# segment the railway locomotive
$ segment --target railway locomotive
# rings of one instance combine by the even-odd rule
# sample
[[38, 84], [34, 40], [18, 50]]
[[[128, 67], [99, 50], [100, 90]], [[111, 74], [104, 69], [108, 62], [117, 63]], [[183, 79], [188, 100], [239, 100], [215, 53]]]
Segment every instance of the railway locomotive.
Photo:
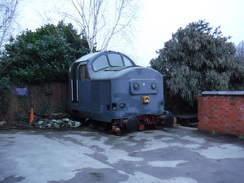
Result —
[[119, 135], [122, 128], [126, 128], [131, 131], [142, 130], [148, 125], [162, 124], [166, 122], [172, 124], [173, 118], [168, 112], [164, 111], [164, 103], [163, 76], [154, 69], [138, 66], [127, 56], [119, 52], [111, 51], [105, 51], [103, 52], [97, 52], [88, 54], [76, 60], [69, 68], [69, 97], [68, 106], [71, 116], [81, 118], [87, 121], [91, 120], [110, 128]]

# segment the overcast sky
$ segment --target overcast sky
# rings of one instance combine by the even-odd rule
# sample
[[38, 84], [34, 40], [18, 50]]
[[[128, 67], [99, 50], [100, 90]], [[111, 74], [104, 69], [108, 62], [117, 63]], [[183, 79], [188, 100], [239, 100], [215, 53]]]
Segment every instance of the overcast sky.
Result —
[[[141, 8], [137, 23], [138, 25], [133, 44], [119, 46], [116, 50], [124, 53], [131, 57], [138, 65], [145, 66], [149, 66], [149, 61], [157, 56], [156, 51], [164, 47], [164, 42], [170, 40], [172, 36], [181, 26], [183, 28], [191, 22], [196, 22], [201, 19], [209, 22], [211, 26], [215, 28], [219, 26], [224, 36], [232, 36], [231, 41], [235, 43], [235, 45], [239, 44], [244, 38], [244, 0], [138, 0], [141, 4], [140, 8]], [[24, 8], [27, 10], [24, 16], [26, 21], [22, 21], [25, 28], [34, 29], [38, 27], [43, 23], [40, 18], [34, 18], [34, 15], [43, 8], [48, 8], [53, 1], [51, 0], [45, 1], [45, 5], [41, 4], [42, 0], [29, 1], [31, 2]]]

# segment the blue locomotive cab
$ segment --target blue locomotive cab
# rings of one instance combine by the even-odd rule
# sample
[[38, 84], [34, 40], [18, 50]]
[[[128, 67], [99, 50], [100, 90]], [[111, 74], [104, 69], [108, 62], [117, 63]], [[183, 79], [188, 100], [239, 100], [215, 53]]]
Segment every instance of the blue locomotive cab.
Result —
[[163, 87], [163, 77], [160, 73], [153, 69], [138, 66], [128, 57], [122, 53], [111, 51], [101, 52], [91, 53], [84, 56], [75, 61], [71, 66], [69, 72], [69, 102], [68, 102], [70, 113], [74, 116], [106, 123], [112, 125], [112, 129], [116, 132], [119, 133], [122, 126], [126, 126], [129, 130], [143, 129], [145, 125], [150, 124], [161, 123], [164, 110]]

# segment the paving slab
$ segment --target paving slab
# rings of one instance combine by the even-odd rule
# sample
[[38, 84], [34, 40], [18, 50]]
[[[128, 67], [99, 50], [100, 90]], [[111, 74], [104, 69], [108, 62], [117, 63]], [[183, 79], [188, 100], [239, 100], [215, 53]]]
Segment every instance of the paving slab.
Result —
[[232, 136], [220, 135], [212, 135], [207, 133], [203, 133], [193, 128], [178, 127], [174, 128], [167, 128], [128, 133], [117, 136], [94, 130], [87, 128], [82, 128], [78, 130], [66, 130], [62, 131], [52, 130], [0, 130], [0, 183], [62, 183], [92, 182], [107, 183], [134, 183], [138, 182], [143, 183], [240, 183], [244, 182], [244, 140]]

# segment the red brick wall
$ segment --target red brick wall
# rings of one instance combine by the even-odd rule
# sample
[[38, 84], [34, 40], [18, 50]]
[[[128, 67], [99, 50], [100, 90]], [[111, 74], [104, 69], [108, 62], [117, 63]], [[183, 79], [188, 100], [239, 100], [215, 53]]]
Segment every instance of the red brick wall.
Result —
[[199, 130], [215, 132], [220, 132], [230, 134], [240, 135], [244, 135], [244, 92], [237, 92], [203, 92], [203, 94], [198, 97], [198, 117], [199, 121], [198, 128]]

